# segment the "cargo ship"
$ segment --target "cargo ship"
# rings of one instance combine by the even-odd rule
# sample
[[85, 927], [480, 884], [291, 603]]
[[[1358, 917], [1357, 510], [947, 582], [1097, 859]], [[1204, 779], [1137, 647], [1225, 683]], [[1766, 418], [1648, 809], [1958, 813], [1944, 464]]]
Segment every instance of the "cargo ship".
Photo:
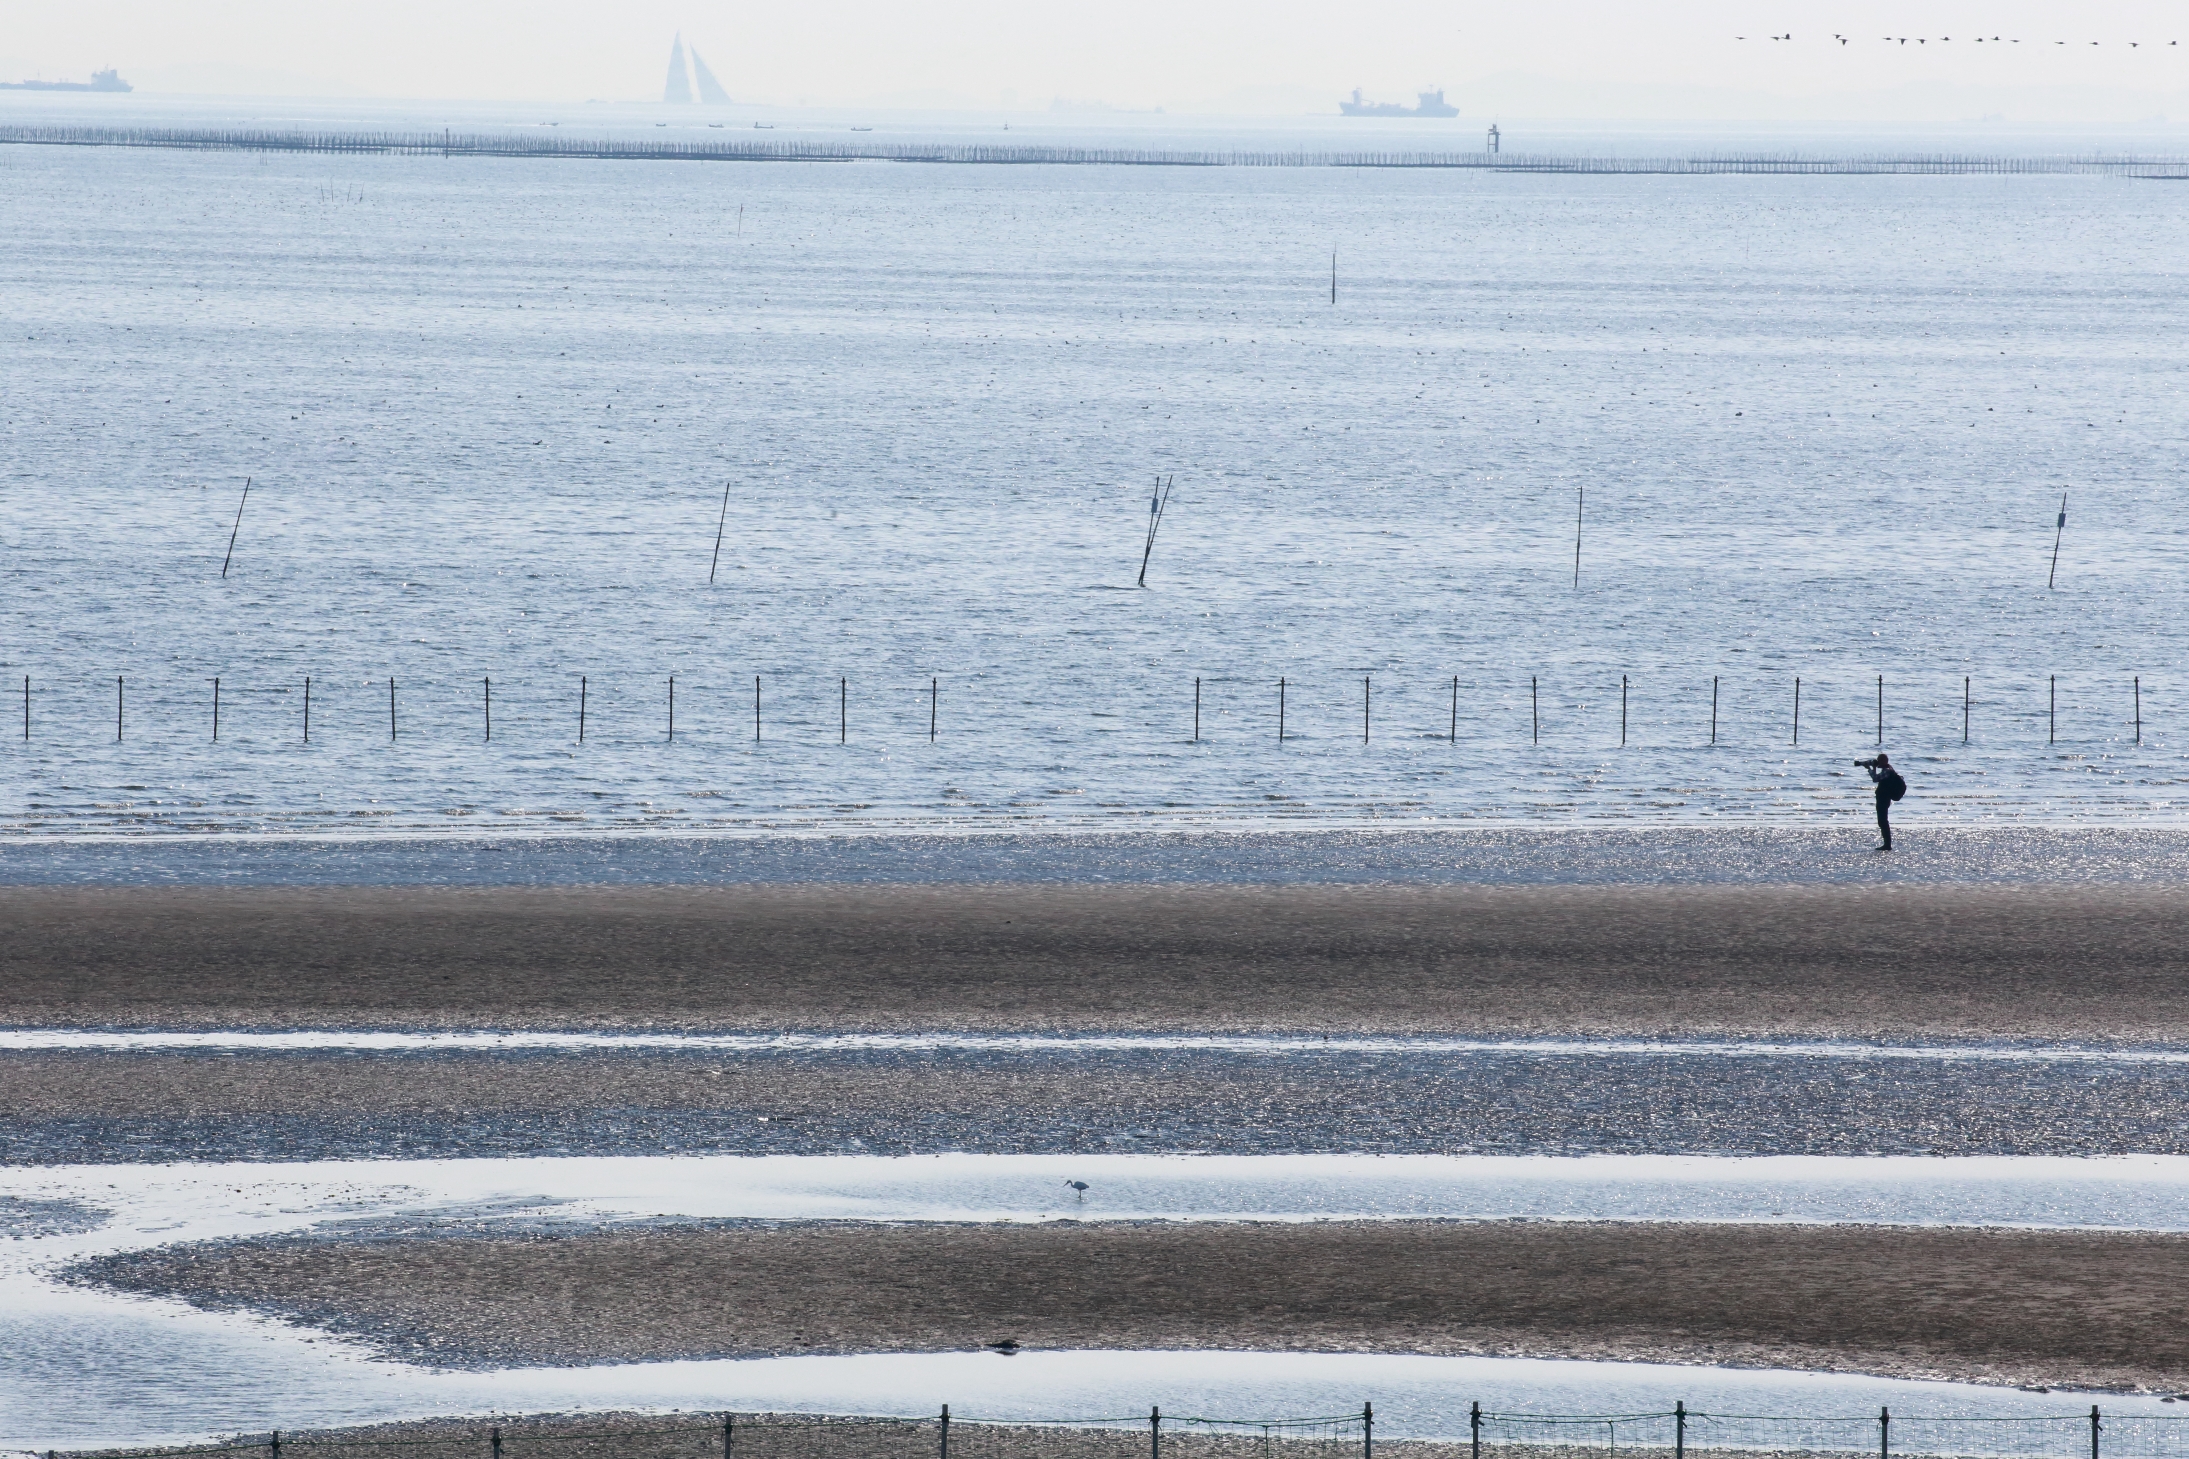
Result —
[[0, 83], [0, 89], [15, 89], [45, 91], [128, 93], [134, 88], [120, 78], [115, 68], [94, 72], [90, 82], [28, 80], [11, 83]]
[[1340, 108], [1343, 115], [1351, 117], [1394, 117], [1449, 118], [1459, 116], [1458, 109], [1445, 102], [1443, 90], [1439, 88], [1418, 93], [1418, 106], [1407, 108], [1394, 103], [1371, 103], [1364, 101], [1361, 89], [1355, 89], [1350, 100], [1341, 101]]

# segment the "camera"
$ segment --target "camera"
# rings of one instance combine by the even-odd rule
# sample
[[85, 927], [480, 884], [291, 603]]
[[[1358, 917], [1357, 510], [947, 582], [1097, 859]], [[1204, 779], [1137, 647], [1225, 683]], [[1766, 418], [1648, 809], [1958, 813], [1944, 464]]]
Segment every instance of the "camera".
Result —
[[1866, 760], [1857, 760], [1852, 763], [1859, 768], [1874, 768], [1879, 762], [1873, 758]]

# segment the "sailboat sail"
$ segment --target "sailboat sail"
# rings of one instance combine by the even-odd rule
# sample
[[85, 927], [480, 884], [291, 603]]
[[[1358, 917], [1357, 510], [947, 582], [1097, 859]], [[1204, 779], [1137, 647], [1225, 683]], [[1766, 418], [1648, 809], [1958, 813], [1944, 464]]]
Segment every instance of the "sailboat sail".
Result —
[[731, 100], [695, 48], [691, 48], [690, 55], [699, 101], [704, 104], [715, 105], [729, 105]]
[[673, 41], [664, 94], [664, 103], [691, 103], [694, 99], [687, 73], [684, 48], [679, 33]]

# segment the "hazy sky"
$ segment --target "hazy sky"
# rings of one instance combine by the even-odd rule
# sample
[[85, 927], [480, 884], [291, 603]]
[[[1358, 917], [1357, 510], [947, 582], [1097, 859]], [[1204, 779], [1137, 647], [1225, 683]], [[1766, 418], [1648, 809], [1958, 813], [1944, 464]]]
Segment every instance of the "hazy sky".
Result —
[[[658, 97], [671, 33], [682, 30], [740, 101], [1047, 106], [1056, 95], [1183, 110], [1258, 89], [1332, 98], [1356, 85], [1390, 98], [1441, 82], [1466, 107], [1470, 83], [1509, 72], [1579, 87], [1712, 88], [1791, 98], [1935, 84], [1989, 88], [2088, 86], [2148, 94], [2189, 92], [2189, 6], [2146, 0], [2084, 6], [2016, 0], [1909, 0], [1839, 4], [1717, 0], [1657, 7], [1626, 0], [1256, 0], [1111, 0], [1104, 4], [1029, 4], [1022, 0], [843, 0], [763, 5], [707, 0], [385, 0], [369, 5], [263, 0], [181, 3], [171, 0], [10, 0], [0, 51], [9, 65], [71, 76], [108, 63], [141, 75], [212, 76], [215, 67], [353, 93], [393, 97], [586, 99]], [[1972, 43], [1977, 35], [2021, 38], [2022, 45]]]

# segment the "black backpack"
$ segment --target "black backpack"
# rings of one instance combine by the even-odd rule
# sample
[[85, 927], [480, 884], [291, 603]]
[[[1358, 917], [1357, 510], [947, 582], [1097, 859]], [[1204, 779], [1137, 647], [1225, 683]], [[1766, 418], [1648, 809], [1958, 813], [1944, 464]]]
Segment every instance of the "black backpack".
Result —
[[1895, 769], [1887, 768], [1879, 786], [1890, 801], [1897, 802], [1903, 798], [1907, 790], [1907, 784]]

